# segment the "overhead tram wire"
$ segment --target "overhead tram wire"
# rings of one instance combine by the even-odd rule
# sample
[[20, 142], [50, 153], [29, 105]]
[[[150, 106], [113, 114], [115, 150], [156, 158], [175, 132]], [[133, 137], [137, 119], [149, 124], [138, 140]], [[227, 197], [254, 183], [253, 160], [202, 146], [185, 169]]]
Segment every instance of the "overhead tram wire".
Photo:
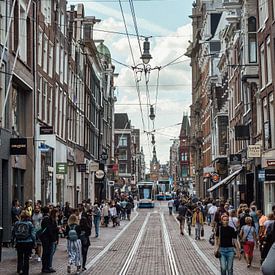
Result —
[[[132, 46], [130, 40], [130, 38], [128, 34], [128, 29], [127, 27], [125, 18], [121, 2], [121, 0], [119, 0], [119, 3], [122, 16], [126, 33], [127, 35], [128, 43], [130, 48], [131, 58], [132, 56], [133, 65], [136, 66], [135, 60], [134, 58]], [[141, 102], [140, 90], [139, 89], [137, 77], [135, 73], [133, 71], [135, 80], [137, 92], [139, 100], [140, 110], [141, 114], [141, 118], [144, 132], [145, 130], [145, 125], [143, 112]]]

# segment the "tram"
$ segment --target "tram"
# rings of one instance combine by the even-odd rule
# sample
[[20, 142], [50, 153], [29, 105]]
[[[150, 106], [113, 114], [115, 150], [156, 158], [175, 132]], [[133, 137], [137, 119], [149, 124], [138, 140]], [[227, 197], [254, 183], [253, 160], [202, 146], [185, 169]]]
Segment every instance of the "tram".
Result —
[[171, 185], [169, 180], [168, 179], [166, 180], [158, 180], [157, 184], [157, 188], [158, 192], [157, 191], [156, 198], [158, 200], [170, 200], [172, 198]]
[[143, 181], [137, 183], [138, 198], [138, 202], [137, 204], [138, 208], [154, 208], [154, 203], [155, 187], [155, 183], [151, 181]]

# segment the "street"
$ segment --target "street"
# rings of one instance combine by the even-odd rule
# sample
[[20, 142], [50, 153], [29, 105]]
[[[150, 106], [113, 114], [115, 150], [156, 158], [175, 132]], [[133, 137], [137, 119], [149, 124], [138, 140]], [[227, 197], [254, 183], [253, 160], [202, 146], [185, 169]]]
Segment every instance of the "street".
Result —
[[[96, 274], [100, 275], [117, 274], [121, 275], [126, 274], [165, 274], [169, 275], [186, 274], [219, 274], [219, 262], [213, 255], [214, 248], [209, 244], [208, 239], [211, 232], [211, 228], [205, 224], [205, 237], [198, 241], [193, 241], [194, 230], [192, 227], [192, 235], [188, 236], [186, 232], [184, 236], [179, 235], [179, 227], [174, 215], [170, 216], [168, 212], [167, 202], [156, 202], [154, 209], [138, 209], [133, 213], [131, 221], [121, 221], [121, 226], [115, 228], [111, 227], [107, 228], [101, 227], [99, 239], [94, 237], [94, 227], [91, 239], [91, 245], [88, 253], [87, 270], [81, 274]], [[54, 257], [53, 266], [57, 272], [54, 274], [66, 274], [67, 261], [66, 244], [66, 239], [61, 239]], [[16, 274], [16, 253], [14, 249], [10, 248], [3, 248], [3, 259], [0, 265], [0, 274]], [[244, 259], [239, 260], [235, 259], [234, 266], [234, 274], [261, 274], [259, 263], [259, 252], [255, 250], [255, 258], [250, 269], [247, 268]], [[33, 259], [30, 262], [30, 274], [41, 274], [41, 264]], [[72, 275], [77, 271], [73, 268]]]

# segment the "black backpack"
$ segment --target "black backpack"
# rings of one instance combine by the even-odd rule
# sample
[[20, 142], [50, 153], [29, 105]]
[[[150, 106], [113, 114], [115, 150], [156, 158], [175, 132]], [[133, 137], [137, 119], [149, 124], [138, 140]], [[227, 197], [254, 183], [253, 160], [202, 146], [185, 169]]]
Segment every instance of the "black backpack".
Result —
[[16, 240], [20, 240], [21, 241], [25, 240], [29, 238], [31, 234], [30, 231], [30, 225], [26, 222], [20, 221], [15, 224], [15, 229], [14, 233]]

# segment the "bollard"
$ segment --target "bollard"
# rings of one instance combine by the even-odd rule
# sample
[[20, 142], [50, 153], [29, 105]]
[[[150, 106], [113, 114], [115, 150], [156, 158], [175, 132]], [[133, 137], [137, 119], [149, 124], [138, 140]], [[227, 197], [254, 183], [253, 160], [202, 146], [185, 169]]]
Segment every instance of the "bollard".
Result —
[[3, 237], [3, 227], [0, 227], [0, 263], [2, 259], [2, 251]]

